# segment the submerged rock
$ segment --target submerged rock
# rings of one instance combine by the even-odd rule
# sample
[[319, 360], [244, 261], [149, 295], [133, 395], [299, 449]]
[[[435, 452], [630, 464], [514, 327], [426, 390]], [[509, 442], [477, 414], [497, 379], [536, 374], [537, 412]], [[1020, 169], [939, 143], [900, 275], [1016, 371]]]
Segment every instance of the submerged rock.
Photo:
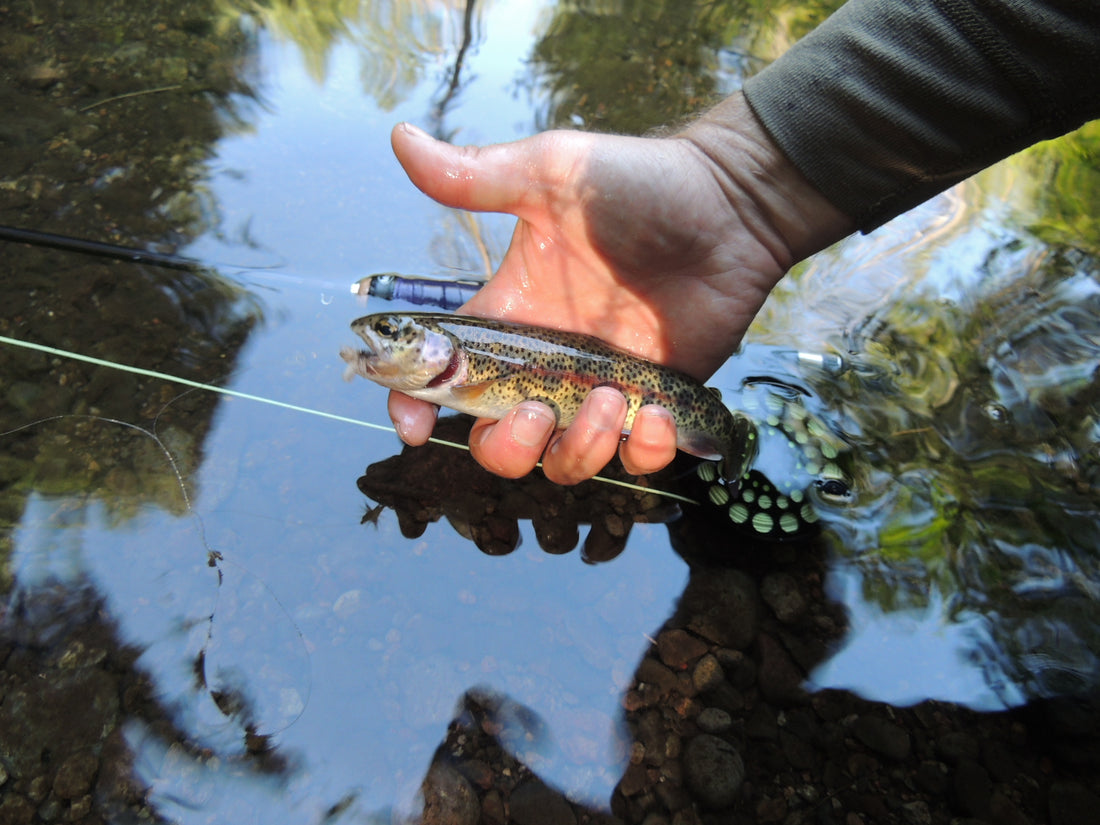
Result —
[[683, 768], [685, 781], [705, 806], [712, 808], [724, 808], [732, 805], [737, 798], [745, 777], [745, 767], [741, 756], [732, 744], [716, 736], [706, 733], [695, 736], [686, 746], [683, 757]]

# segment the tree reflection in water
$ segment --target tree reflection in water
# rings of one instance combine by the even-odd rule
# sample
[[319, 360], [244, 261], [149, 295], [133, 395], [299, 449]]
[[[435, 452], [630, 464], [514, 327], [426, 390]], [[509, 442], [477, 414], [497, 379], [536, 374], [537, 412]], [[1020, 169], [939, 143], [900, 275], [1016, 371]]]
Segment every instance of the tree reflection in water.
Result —
[[[443, 514], [482, 550], [506, 554], [529, 519], [547, 551], [564, 555], [582, 539], [585, 560], [622, 565], [637, 522], [664, 524], [691, 575], [673, 615], [646, 617], [653, 645], [622, 669], [619, 719], [569, 705], [569, 729], [551, 732], [515, 697], [464, 678], [462, 690], [431, 694], [432, 712], [459, 702], [424, 784], [425, 815], [475, 821], [609, 821], [609, 815], [567, 800], [551, 774], [558, 763], [617, 787], [610, 804], [620, 821], [840, 821], [850, 813], [869, 821], [1084, 821], [1096, 811], [1097, 749], [1096, 679], [1096, 220], [1096, 127], [1018, 158], [961, 190], [962, 206], [941, 220], [942, 203], [873, 237], [838, 247], [795, 274], [753, 331], [756, 340], [841, 352], [854, 370], [812, 387], [857, 446], [855, 500], [826, 514], [825, 544], [732, 547], [726, 521], [612, 489], [575, 493], [469, 474], [443, 491], [403, 491], [401, 526], [411, 536]], [[309, 450], [301, 431], [281, 420], [254, 446], [256, 415], [215, 445], [211, 436], [234, 411], [201, 393], [7, 349], [0, 351], [0, 516], [4, 577], [0, 821], [88, 821], [278, 815], [315, 821], [379, 820], [372, 781], [399, 797], [400, 776], [364, 776], [340, 785], [346, 754], [416, 749], [400, 698], [371, 692], [382, 656], [329, 629], [353, 613], [355, 598], [387, 597], [392, 569], [341, 556], [312, 500], [351, 482], [325, 483], [344, 452], [367, 455], [376, 445]], [[208, 3], [116, 5], [8, 3], [0, 13], [0, 211], [37, 229], [172, 251], [207, 233], [248, 247], [257, 236], [222, 212], [213, 181], [223, 137], [250, 133], [279, 96], [260, 54], [269, 37], [294, 39], [315, 78], [324, 78], [334, 45], [356, 44], [371, 118], [411, 101], [442, 135], [461, 134], [468, 104], [487, 88], [455, 61], [488, 46], [493, 3], [452, 3]], [[552, 7], [515, 88], [531, 92], [523, 112], [501, 112], [500, 121], [642, 132], [681, 117], [738, 82], [826, 12], [828, 4], [562, 3]], [[307, 310], [276, 312], [211, 270], [168, 279], [155, 269], [97, 262], [5, 244], [0, 259], [0, 331], [210, 383], [255, 376], [245, 348], [276, 351], [279, 378], [319, 392], [318, 374], [289, 367], [332, 327], [319, 315], [307, 344], [288, 354], [263, 333]], [[931, 700], [901, 709], [833, 690], [806, 695], [802, 683], [849, 633], [882, 631], [882, 614], [968, 624], [971, 655], [1009, 702], [1037, 696], [1025, 709], [983, 715]], [[343, 739], [323, 739], [319, 763], [279, 739], [302, 711], [323, 712], [310, 698], [311, 665], [336, 650], [353, 686], [336, 695]], [[482, 269], [492, 248], [466, 229], [437, 244], [439, 263]], [[846, 573], [870, 620], [849, 628], [829, 579]], [[245, 504], [204, 538], [180, 491], [205, 492], [205, 517]], [[361, 718], [399, 717], [393, 741], [354, 741]], [[579, 660], [600, 654], [589, 627], [561, 627]], [[873, 674], [889, 660], [913, 667], [913, 650], [898, 643], [860, 666]], [[403, 455], [388, 466], [415, 462], [402, 483], [458, 470]], [[371, 558], [406, 555], [411, 543], [386, 535]], [[237, 565], [256, 533], [263, 548], [252, 575]], [[450, 689], [426, 651], [419, 682]], [[87, 567], [92, 544], [113, 574], [97, 580]], [[176, 474], [144, 431], [155, 434], [177, 462]], [[224, 584], [208, 563], [227, 547]], [[278, 525], [264, 531], [249, 505]], [[287, 607], [274, 594], [305, 594]]]

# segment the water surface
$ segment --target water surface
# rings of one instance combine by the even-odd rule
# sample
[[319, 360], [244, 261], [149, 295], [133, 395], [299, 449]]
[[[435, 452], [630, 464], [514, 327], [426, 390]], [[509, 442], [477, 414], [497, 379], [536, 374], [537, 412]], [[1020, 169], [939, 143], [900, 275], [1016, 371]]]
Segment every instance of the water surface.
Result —
[[[596, 482], [574, 490], [492, 479], [451, 447], [404, 450], [394, 434], [11, 346], [0, 349], [5, 687], [0, 809], [14, 822], [97, 816], [108, 821], [388, 821], [423, 810], [426, 821], [641, 821], [648, 815], [775, 821], [852, 813], [894, 822], [919, 802], [939, 821], [1012, 808], [1028, 822], [1088, 808], [1097, 727], [1087, 703], [1097, 684], [1096, 287], [1096, 130], [1015, 158], [870, 235], [848, 240], [799, 268], [767, 306], [739, 356], [712, 380], [735, 406], [761, 390], [741, 383], [765, 375], [804, 388], [812, 410], [850, 441], [851, 498], [822, 505], [823, 533], [812, 542], [761, 544], [732, 529], [722, 513]], [[72, 1], [49, 13], [18, 2], [3, 11], [2, 223], [188, 255], [206, 265], [191, 273], [4, 243], [0, 334], [385, 426], [385, 393], [366, 382], [343, 383], [338, 353], [364, 304], [347, 285], [373, 271], [484, 278], [506, 249], [511, 222], [439, 208], [410, 185], [388, 150], [391, 125], [406, 119], [456, 142], [507, 141], [554, 125], [636, 132], [675, 120], [736, 86], [828, 10], [813, 5], [484, 3], [426, 2], [249, 6], [168, 3], [106, 14]], [[699, 498], [689, 461], [643, 483]], [[797, 351], [842, 356], [839, 374], [798, 365]], [[737, 752], [748, 783], [723, 797], [735, 760], [706, 736]], [[1003, 744], [1010, 767], [982, 750], [981, 742]], [[444, 422], [459, 442], [467, 421]]]

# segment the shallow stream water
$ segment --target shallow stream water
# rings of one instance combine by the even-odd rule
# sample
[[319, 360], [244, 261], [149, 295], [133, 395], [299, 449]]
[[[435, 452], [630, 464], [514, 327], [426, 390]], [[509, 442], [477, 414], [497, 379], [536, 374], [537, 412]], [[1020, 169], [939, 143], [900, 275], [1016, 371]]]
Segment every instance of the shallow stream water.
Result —
[[[404, 448], [386, 426], [385, 392], [363, 381], [344, 383], [339, 352], [366, 303], [348, 287], [373, 272], [484, 279], [506, 249], [511, 221], [444, 210], [413, 189], [389, 151], [389, 128], [405, 119], [460, 144], [511, 140], [554, 126], [637, 132], [678, 119], [737, 86], [828, 11], [825, 7], [719, 3], [396, 2], [136, 5], [7, 3], [0, 17], [0, 224], [187, 256], [203, 264], [191, 272], [0, 241], [0, 334], [56, 350], [0, 346], [0, 549], [3, 560], [0, 822], [443, 822], [447, 823], [948, 821], [1079, 822], [1095, 811], [1097, 772], [1099, 418], [1095, 374], [1100, 348], [1097, 129], [1032, 149], [864, 237], [851, 238], [799, 267], [770, 300], [739, 354], [712, 379], [732, 406], [745, 406], [775, 380], [802, 388], [808, 407], [846, 440], [851, 496], [819, 502], [823, 530], [809, 541], [763, 543], [734, 528], [722, 512], [659, 495], [706, 499], [687, 460], [631, 489], [595, 482], [564, 490], [534, 476], [512, 483], [487, 475], [455, 447]], [[74, 359], [71, 352], [233, 390], [237, 397]], [[446, 418], [440, 434], [463, 443], [468, 420]], [[840, 357], [841, 369], [821, 370], [797, 352]], [[766, 456], [759, 469], [778, 476], [785, 465]]]

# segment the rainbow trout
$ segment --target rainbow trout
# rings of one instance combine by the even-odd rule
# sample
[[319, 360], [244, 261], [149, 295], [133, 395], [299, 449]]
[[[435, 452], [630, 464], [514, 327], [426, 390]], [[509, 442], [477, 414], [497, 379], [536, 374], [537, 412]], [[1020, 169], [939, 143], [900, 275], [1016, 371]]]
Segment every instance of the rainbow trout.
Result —
[[357, 374], [384, 386], [436, 404], [481, 417], [499, 418], [524, 399], [541, 401], [552, 408], [562, 429], [572, 423], [584, 398], [594, 387], [611, 386], [623, 393], [629, 403], [624, 432], [629, 431], [637, 411], [645, 404], [657, 404], [671, 411], [676, 423], [679, 449], [705, 459], [722, 459], [723, 476], [735, 487], [748, 470], [755, 454], [756, 430], [750, 417], [730, 411], [722, 402], [718, 392], [673, 369], [632, 356], [591, 336], [451, 314], [414, 312], [401, 314], [373, 314], [355, 320], [350, 328], [364, 340], [367, 349], [342, 348], [341, 356], [347, 364], [346, 377]]

